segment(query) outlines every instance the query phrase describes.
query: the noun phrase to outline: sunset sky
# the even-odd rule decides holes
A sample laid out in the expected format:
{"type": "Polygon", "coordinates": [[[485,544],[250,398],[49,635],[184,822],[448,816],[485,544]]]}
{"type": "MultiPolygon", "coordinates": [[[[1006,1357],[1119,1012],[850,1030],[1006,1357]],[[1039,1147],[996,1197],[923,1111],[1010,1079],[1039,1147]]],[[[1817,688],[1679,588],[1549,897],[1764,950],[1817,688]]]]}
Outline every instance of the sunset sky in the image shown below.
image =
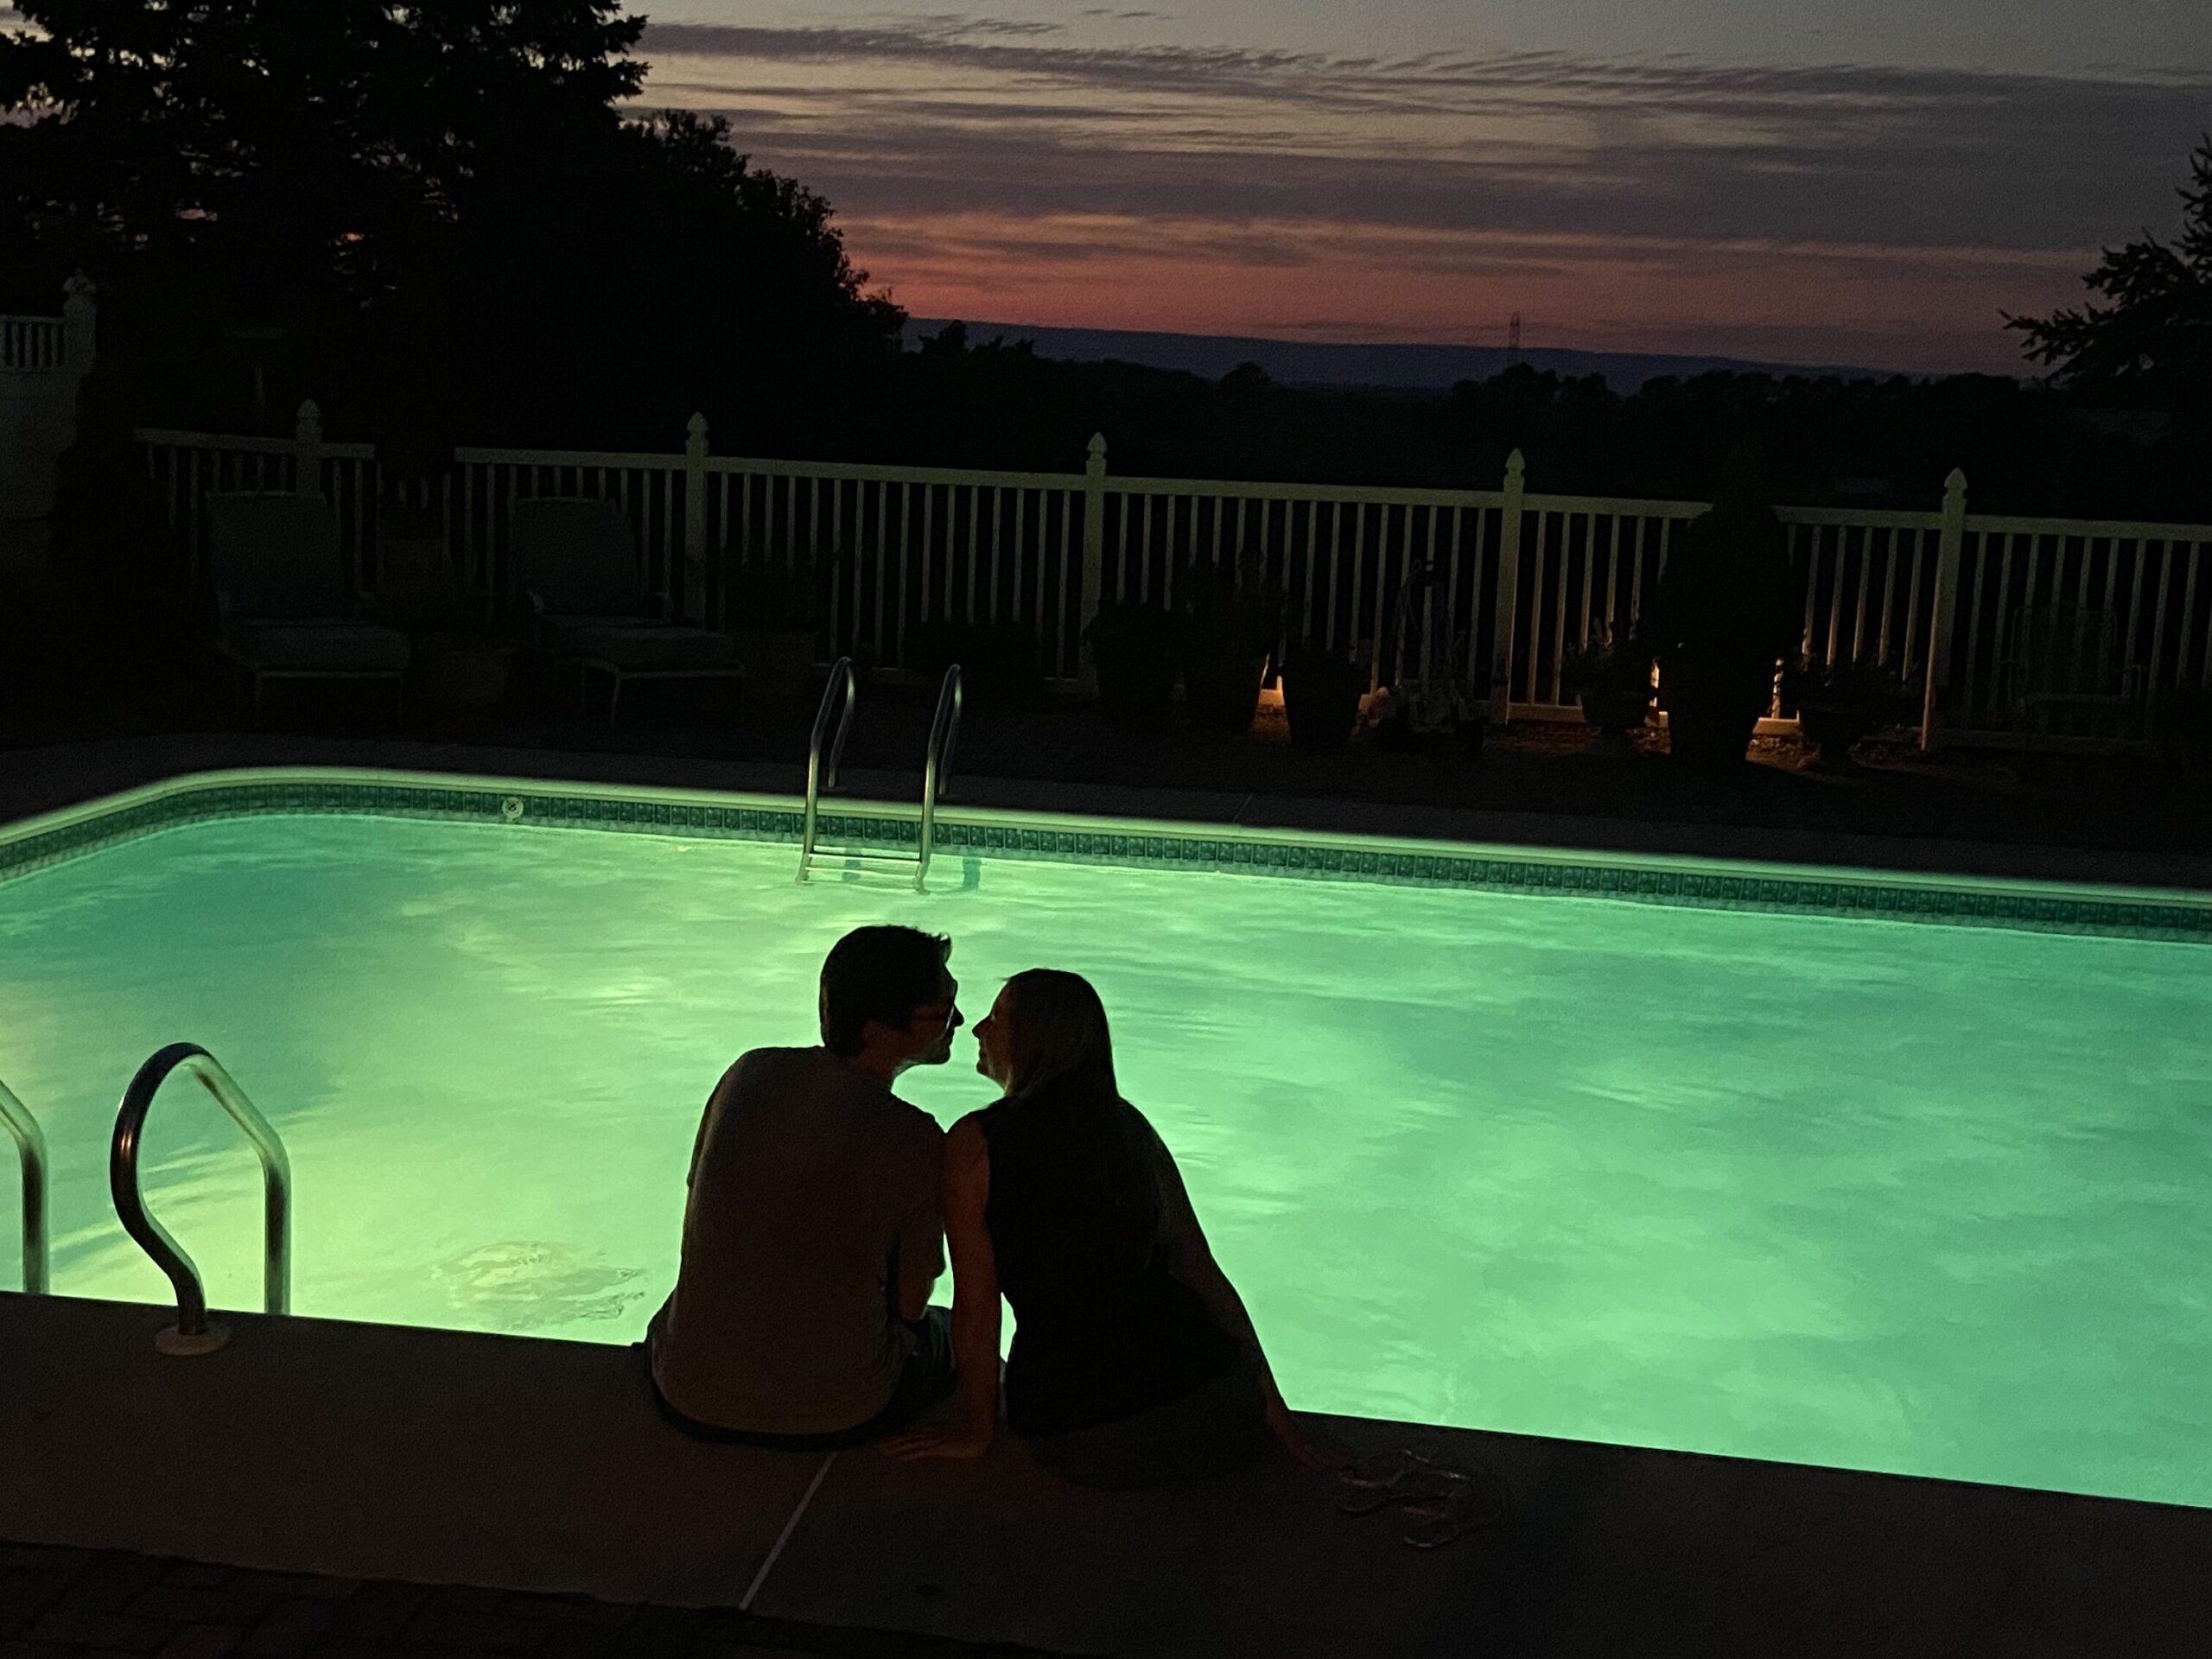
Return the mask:
{"type": "Polygon", "coordinates": [[[956,12],[943,0],[893,0],[863,10],[807,0],[629,0],[650,22],[637,54],[650,68],[640,103],[727,114],[738,148],[830,198],[855,262],[913,315],[1007,323],[1261,335],[1291,340],[1499,345],[1517,311],[1526,346],[1677,353],[1909,370],[2031,372],[1999,315],[2078,302],[2100,247],[2177,229],[2190,149],[2212,125],[2212,0],[1163,0],[1135,8],[1017,0],[956,12]]]}
{"type": "Polygon", "coordinates": [[[2212,122],[2212,6],[2202,0],[1170,0],[1132,9],[1015,0],[968,12],[909,1],[860,10],[779,0],[659,0],[638,54],[652,66],[642,101],[727,113],[740,148],[831,199],[855,260],[916,315],[1329,340],[1499,344],[1516,310],[1528,346],[1707,353],[1904,369],[2024,372],[1999,314],[2075,302],[2100,245],[2176,228],[2190,149],[2212,122]]]}

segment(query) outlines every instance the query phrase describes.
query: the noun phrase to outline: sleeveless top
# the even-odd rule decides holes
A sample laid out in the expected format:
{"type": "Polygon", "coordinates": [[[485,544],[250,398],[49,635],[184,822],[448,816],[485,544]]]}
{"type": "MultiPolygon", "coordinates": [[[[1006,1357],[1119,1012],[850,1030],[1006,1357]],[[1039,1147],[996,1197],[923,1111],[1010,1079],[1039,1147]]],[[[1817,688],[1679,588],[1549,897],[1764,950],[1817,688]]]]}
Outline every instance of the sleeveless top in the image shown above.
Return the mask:
{"type": "Polygon", "coordinates": [[[1230,1370],[1240,1349],[1194,1292],[1170,1274],[1160,1226],[1147,1226],[1135,1202],[1159,1189],[1157,1138],[1140,1113],[1123,1101],[1096,1098],[1086,1087],[1048,1084],[1024,1097],[1000,1102],[978,1114],[989,1158],[986,1218],[1001,1292],[1013,1308],[1016,1326],[1005,1373],[1008,1427],[1024,1437],[1065,1433],[1126,1417],[1180,1397],[1230,1370]]]}

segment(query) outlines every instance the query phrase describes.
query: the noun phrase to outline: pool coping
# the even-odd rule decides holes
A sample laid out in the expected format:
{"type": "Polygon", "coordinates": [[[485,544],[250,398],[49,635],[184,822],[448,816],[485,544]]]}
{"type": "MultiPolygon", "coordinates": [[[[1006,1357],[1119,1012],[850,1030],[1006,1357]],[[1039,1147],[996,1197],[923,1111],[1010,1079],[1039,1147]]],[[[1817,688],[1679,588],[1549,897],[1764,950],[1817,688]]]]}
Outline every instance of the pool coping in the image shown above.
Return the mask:
{"type": "Polygon", "coordinates": [[[1410,1446],[1465,1467],[1506,1512],[1433,1554],[1405,1549],[1402,1516],[1339,1515],[1331,1484],[1281,1459],[1225,1480],[1154,1491],[1102,1492],[1054,1482],[1009,1434],[976,1460],[904,1463],[868,1448],[824,1457],[689,1441],[658,1419],[626,1349],[567,1341],[225,1311],[232,1340],[217,1354],[182,1359],[155,1351],[165,1311],[150,1305],[0,1294],[0,1535],[41,1545],[177,1555],[276,1573],[309,1573],[747,1611],[780,1620],[1144,1659],[1287,1659],[1294,1655],[1454,1659],[1478,1642],[1508,1653],[1897,1654],[2171,1655],[2212,1618],[2212,1509],[1510,1433],[1302,1414],[1312,1427],[1364,1454],[1410,1446]]]}
{"type": "MultiPolygon", "coordinates": [[[[2212,891],[1659,851],[1618,851],[1192,819],[1039,811],[1031,808],[948,804],[938,807],[935,857],[948,865],[987,856],[1616,899],[1653,904],[2212,944],[2212,891]]],[[[0,883],[172,828],[258,813],[356,815],[798,844],[803,808],[799,797],[779,792],[346,766],[270,766],[189,770],[0,825],[0,883]]],[[[918,809],[907,804],[841,795],[824,798],[817,859],[824,876],[839,873],[839,845],[878,851],[917,846],[918,809]]]]}

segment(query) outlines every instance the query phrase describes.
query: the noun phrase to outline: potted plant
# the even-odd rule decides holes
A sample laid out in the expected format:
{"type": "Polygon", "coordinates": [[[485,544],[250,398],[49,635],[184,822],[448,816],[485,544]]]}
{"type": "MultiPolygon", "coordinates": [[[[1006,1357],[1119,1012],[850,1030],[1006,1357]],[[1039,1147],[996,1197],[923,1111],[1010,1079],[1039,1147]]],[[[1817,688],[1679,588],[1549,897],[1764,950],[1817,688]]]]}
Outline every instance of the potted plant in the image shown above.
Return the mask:
{"type": "Polygon", "coordinates": [[[817,659],[822,635],[829,618],[830,586],[838,562],[801,555],[787,564],[768,556],[727,566],[724,613],[737,658],[755,690],[785,689],[795,693],[803,687],[817,659]]]}
{"type": "Polygon", "coordinates": [[[1101,709],[1116,723],[1142,731],[1165,728],[1171,718],[1177,671],[1175,619],[1161,607],[1125,601],[1102,607],[1084,635],[1096,673],[1101,709]]]}
{"type": "Polygon", "coordinates": [[[1471,659],[1469,632],[1450,632],[1447,604],[1440,607],[1429,601],[1443,588],[1435,566],[1426,564],[1408,574],[1392,607],[1396,619],[1387,662],[1389,672],[1376,699],[1375,741],[1378,747],[1392,752],[1433,753],[1455,745],[1471,758],[1480,755],[1487,730],[1488,702],[1458,665],[1471,659]],[[1440,637],[1436,625],[1439,608],[1447,613],[1446,626],[1440,637]],[[1416,633],[1412,621],[1417,612],[1421,622],[1416,633]]]}
{"type": "Polygon", "coordinates": [[[1371,677],[1370,661],[1354,653],[1304,640],[1287,652],[1281,671],[1284,707],[1293,747],[1316,749],[1340,749],[1347,746],[1371,677]]]}
{"type": "Polygon", "coordinates": [[[1789,567],[1787,536],[1767,497],[1763,466],[1756,445],[1743,442],[1732,449],[1723,467],[1713,508],[1689,523],[1677,538],[1644,614],[1644,629],[1659,667],[1658,700],[1667,714],[1669,753],[1687,766],[1726,772],[1743,762],[1758,718],[1770,704],[1782,658],[1797,643],[1802,593],[1789,567]]]}
{"type": "Polygon", "coordinates": [[[1177,578],[1178,641],[1187,715],[1193,730],[1235,734],[1248,732],[1255,715],[1268,661],[1281,632],[1283,599],[1280,587],[1265,578],[1262,556],[1256,547],[1242,552],[1230,569],[1204,562],[1185,565],[1177,578]]]}
{"type": "Polygon", "coordinates": [[[1869,733],[1904,718],[1910,704],[1904,680],[1895,669],[1872,659],[1827,664],[1801,657],[1783,670],[1781,683],[1782,702],[1797,710],[1802,734],[1816,747],[1818,765],[1838,768],[1850,766],[1849,749],[1869,733]]]}
{"type": "Polygon", "coordinates": [[[1586,721],[1600,732],[1602,741],[1615,747],[1633,746],[1629,734],[1645,723],[1654,697],[1651,652],[1639,637],[1620,638],[1609,623],[1597,623],[1590,644],[1568,649],[1560,666],[1561,689],[1578,697],[1586,721]]]}

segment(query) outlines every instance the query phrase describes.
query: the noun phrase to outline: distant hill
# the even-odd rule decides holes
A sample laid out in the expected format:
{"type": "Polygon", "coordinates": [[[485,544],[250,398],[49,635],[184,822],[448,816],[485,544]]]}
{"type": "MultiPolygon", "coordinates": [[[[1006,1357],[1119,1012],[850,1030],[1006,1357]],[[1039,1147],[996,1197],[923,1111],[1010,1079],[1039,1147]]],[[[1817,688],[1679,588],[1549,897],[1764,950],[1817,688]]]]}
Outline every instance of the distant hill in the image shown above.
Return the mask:
{"type": "MultiPolygon", "coordinates": [[[[1505,348],[1426,344],[1311,343],[1258,338],[1046,327],[969,320],[966,325],[971,347],[1002,336],[1008,345],[1029,339],[1040,357],[1077,361],[1120,360],[1151,367],[1185,371],[1215,380],[1245,361],[1255,362],[1281,385],[1319,388],[1445,391],[1459,380],[1484,380],[1504,370],[1511,359],[1505,348]]],[[[1844,365],[1783,365],[1722,357],[1529,348],[1518,354],[1531,367],[1571,378],[1600,374],[1615,392],[1631,393],[1650,378],[1719,371],[1852,378],[1889,378],[1891,372],[1844,365]]],[[[942,328],[946,320],[911,318],[905,327],[908,350],[942,328]]]]}

